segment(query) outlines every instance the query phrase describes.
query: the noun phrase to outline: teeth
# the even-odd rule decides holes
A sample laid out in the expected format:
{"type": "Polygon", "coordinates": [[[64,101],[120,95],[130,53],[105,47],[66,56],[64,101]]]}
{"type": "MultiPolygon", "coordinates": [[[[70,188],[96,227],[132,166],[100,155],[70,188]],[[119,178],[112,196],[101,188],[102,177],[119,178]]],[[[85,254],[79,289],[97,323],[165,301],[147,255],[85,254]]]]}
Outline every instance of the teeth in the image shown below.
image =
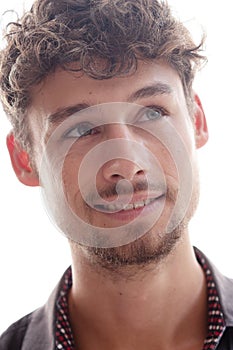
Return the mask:
{"type": "Polygon", "coordinates": [[[107,206],[104,207],[110,211],[114,211],[118,209],[117,208],[116,209],[117,205],[111,204],[107,206]]]}
{"type": "Polygon", "coordinates": [[[144,202],[146,206],[147,205],[151,203],[153,200],[154,202],[154,198],[150,199],[146,199],[144,202]]]}
{"type": "Polygon", "coordinates": [[[134,209],[134,204],[132,203],[133,204],[129,204],[122,209],[124,210],[130,210],[134,209]]]}
{"type": "Polygon", "coordinates": [[[133,204],[135,210],[136,209],[142,207],[144,207],[145,203],[144,201],[136,203],[133,204]]]}
{"type": "Polygon", "coordinates": [[[121,204],[111,204],[104,206],[106,205],[97,205],[96,207],[105,211],[114,212],[124,210],[124,211],[141,208],[149,204],[155,200],[155,198],[151,198],[139,202],[133,203],[127,204],[129,205],[124,206],[121,204]]]}

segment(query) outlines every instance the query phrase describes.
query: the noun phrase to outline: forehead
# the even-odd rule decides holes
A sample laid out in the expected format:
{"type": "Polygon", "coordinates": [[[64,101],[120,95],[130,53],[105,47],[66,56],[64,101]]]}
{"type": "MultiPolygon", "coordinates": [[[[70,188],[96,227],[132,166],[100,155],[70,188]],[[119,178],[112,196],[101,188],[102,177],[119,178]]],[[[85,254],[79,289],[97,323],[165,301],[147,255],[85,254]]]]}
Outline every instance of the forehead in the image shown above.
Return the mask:
{"type": "Polygon", "coordinates": [[[79,103],[85,103],[90,106],[103,103],[116,102],[137,102],[144,96],[136,92],[146,87],[154,86],[160,84],[160,93],[168,93],[169,88],[171,94],[177,98],[184,95],[181,81],[176,71],[168,65],[164,63],[154,62],[143,62],[139,63],[137,71],[131,75],[103,80],[93,79],[82,73],[76,73],[59,69],[49,76],[40,84],[32,89],[31,98],[31,105],[30,109],[39,111],[43,111],[43,115],[51,114],[61,107],[70,106],[79,103]],[[134,101],[129,100],[134,96],[134,101]]]}

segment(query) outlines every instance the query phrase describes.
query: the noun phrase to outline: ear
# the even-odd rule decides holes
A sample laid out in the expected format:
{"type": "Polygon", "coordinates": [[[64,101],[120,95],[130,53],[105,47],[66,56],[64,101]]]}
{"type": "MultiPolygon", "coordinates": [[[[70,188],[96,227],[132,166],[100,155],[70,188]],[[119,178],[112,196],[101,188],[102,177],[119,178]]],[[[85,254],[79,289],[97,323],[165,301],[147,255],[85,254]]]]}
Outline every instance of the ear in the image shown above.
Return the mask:
{"type": "Polygon", "coordinates": [[[16,141],[14,136],[12,132],[7,136],[7,147],[10,155],[12,166],[19,181],[28,186],[39,186],[39,179],[37,174],[35,170],[31,167],[28,153],[20,147],[19,143],[16,141]]]}
{"type": "Polygon", "coordinates": [[[205,145],[208,140],[209,135],[208,134],[208,130],[205,115],[201,102],[198,95],[196,94],[194,94],[194,117],[193,115],[194,121],[195,133],[196,147],[199,148],[205,145]]]}

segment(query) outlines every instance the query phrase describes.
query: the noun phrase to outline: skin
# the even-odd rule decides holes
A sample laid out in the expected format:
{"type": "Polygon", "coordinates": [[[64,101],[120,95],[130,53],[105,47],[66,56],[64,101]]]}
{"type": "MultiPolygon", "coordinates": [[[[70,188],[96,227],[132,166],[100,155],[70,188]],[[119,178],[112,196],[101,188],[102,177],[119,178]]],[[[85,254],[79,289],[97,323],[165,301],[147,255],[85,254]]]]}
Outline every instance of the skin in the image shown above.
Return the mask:
{"type": "MultiPolygon", "coordinates": [[[[171,242],[171,236],[167,235],[166,228],[176,201],[179,185],[179,174],[169,151],[159,140],[151,136],[144,130],[138,130],[136,124],[127,126],[122,119],[121,124],[112,123],[96,129],[94,133],[76,141],[64,161],[62,177],[66,198],[73,211],[95,226],[113,228],[121,225],[123,220],[114,213],[107,215],[85,205],[76,177],[82,161],[87,153],[95,146],[107,140],[122,139],[136,142],[154,154],[161,165],[171,196],[165,197],[164,207],[161,215],[152,228],[142,237],[136,241],[110,250],[83,246],[71,241],[73,285],[69,294],[69,308],[71,324],[77,349],[116,349],[135,350],[144,348],[148,350],[160,349],[201,349],[207,332],[207,310],[205,277],[195,257],[188,235],[188,223],[194,212],[197,204],[199,191],[197,178],[196,149],[202,147],[208,139],[205,117],[201,104],[195,93],[191,116],[188,108],[179,76],[171,67],[161,62],[141,63],[136,73],[132,76],[99,81],[83,75],[77,75],[58,70],[41,84],[33,88],[31,105],[29,109],[30,123],[33,138],[34,163],[38,169],[29,168],[25,157],[20,157],[20,148],[15,142],[11,148],[8,136],[8,145],[14,169],[20,181],[27,185],[39,185],[38,172],[43,152],[58,123],[48,123],[48,118],[61,108],[83,103],[93,106],[111,102],[129,102],[129,96],[140,89],[158,81],[170,86],[173,94],[162,94],[136,98],[133,102],[142,106],[159,106],[165,108],[170,122],[182,139],[192,166],[193,178],[193,187],[190,202],[185,211],[180,224],[175,231],[176,239],[171,242]]],[[[130,161],[122,158],[112,159],[101,166],[96,177],[96,187],[106,195],[106,190],[113,187],[119,180],[126,179],[135,184],[144,180],[152,165],[149,158],[141,165],[138,153],[131,147],[128,151],[130,155],[130,161]]],[[[124,219],[124,223],[131,222],[134,210],[124,219]]],[[[147,198],[147,194],[145,190],[138,192],[138,196],[147,198]]],[[[108,200],[115,200],[111,191],[108,200]]],[[[60,209],[59,216],[67,217],[60,209]]]]}

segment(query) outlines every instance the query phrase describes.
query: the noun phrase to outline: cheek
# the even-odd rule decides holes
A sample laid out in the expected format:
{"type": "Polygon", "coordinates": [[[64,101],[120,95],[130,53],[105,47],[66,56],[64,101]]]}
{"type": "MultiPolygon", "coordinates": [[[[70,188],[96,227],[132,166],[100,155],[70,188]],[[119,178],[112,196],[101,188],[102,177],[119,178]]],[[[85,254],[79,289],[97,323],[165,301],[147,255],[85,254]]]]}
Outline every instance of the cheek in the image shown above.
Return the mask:
{"type": "Polygon", "coordinates": [[[78,178],[80,166],[82,159],[80,159],[74,151],[71,151],[66,157],[63,164],[61,177],[62,175],[62,182],[64,191],[67,199],[73,201],[76,196],[80,194],[80,191],[78,178]]]}
{"type": "Polygon", "coordinates": [[[162,147],[161,154],[160,152],[161,164],[162,168],[164,171],[166,177],[168,176],[176,179],[178,178],[177,165],[177,161],[172,154],[169,149],[162,147]]]}
{"type": "Polygon", "coordinates": [[[195,127],[191,118],[189,115],[186,115],[186,117],[182,116],[180,118],[176,124],[174,125],[187,151],[190,155],[192,154],[195,148],[195,127]]]}
{"type": "Polygon", "coordinates": [[[154,137],[147,137],[147,141],[145,142],[145,146],[153,155],[157,163],[160,167],[163,172],[165,178],[170,177],[177,178],[177,167],[176,160],[173,154],[174,152],[174,146],[173,149],[173,153],[171,150],[169,146],[166,142],[162,142],[158,140],[154,137]]]}
{"type": "Polygon", "coordinates": [[[193,170],[192,171],[194,159],[195,146],[193,126],[191,121],[187,115],[186,120],[184,116],[183,116],[175,120],[170,118],[166,123],[164,122],[160,124],[156,131],[157,138],[151,135],[147,137],[145,144],[153,154],[163,171],[168,187],[170,186],[174,188],[180,189],[182,193],[187,191],[188,194],[192,186],[193,170]]]}

